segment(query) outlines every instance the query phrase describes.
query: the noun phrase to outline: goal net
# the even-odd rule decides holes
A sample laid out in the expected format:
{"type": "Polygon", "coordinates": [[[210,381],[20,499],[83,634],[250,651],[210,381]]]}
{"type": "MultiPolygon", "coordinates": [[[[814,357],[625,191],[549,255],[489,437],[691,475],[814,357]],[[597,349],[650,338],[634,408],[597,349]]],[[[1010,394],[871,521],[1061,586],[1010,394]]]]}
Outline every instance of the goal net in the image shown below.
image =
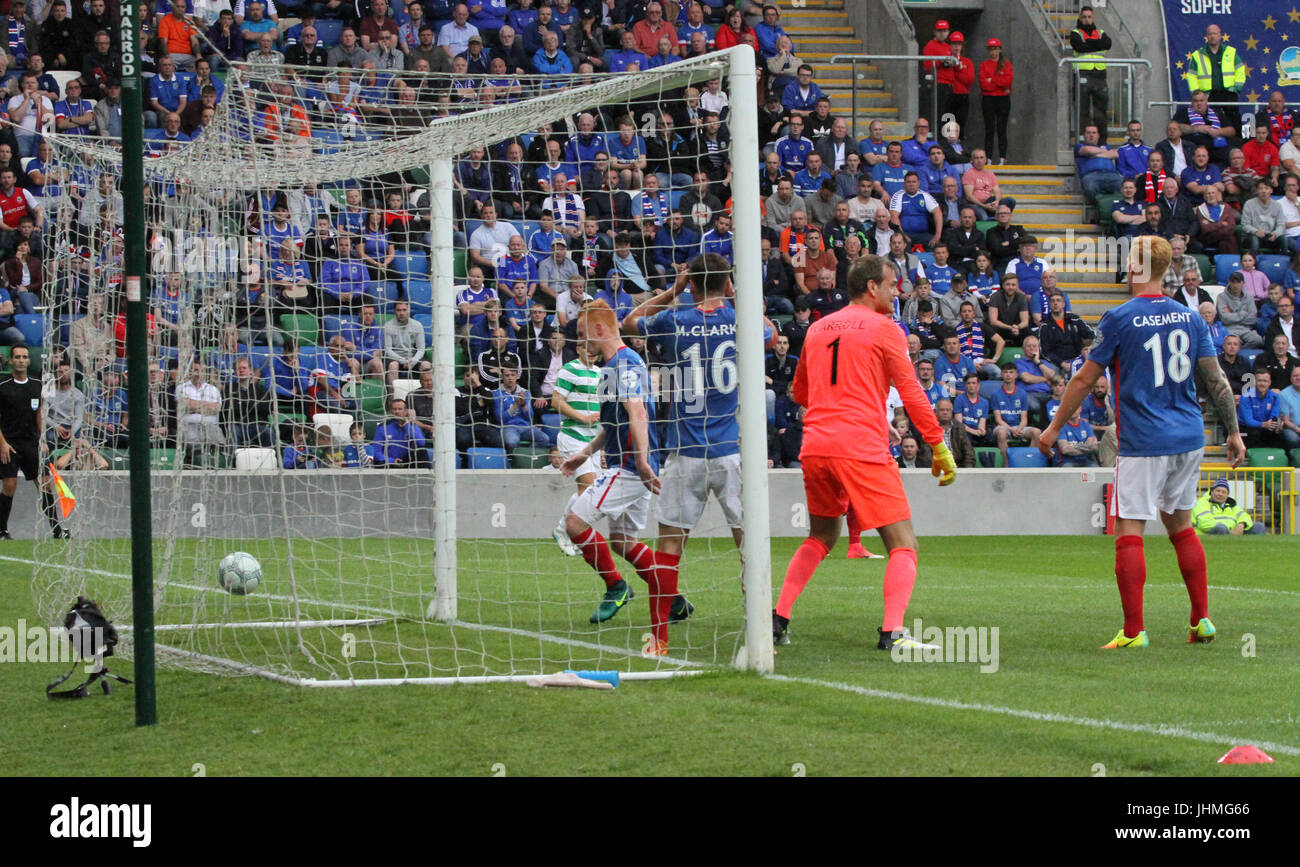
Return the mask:
{"type": "MultiPolygon", "coordinates": [[[[618,74],[548,75],[404,72],[235,65],[214,107],[182,117],[162,112],[144,139],[148,261],[151,479],[157,650],[160,663],[225,674],[256,674],[314,686],[520,677],[565,669],[609,669],[653,677],[729,664],[770,668],[763,342],[753,58],[741,49],[618,74]],[[735,336],[687,344],[665,315],[632,324],[626,343],[647,365],[659,472],[704,433],[709,450],[739,463],[744,484],[709,501],[685,545],[667,655],[644,655],[652,627],[642,550],[615,544],[615,563],[633,598],[598,623],[607,585],[583,556],[562,551],[575,483],[555,466],[598,429],[591,413],[612,413],[620,393],[591,385],[606,360],[579,338],[577,310],[602,298],[624,318],[638,302],[674,285],[678,271],[703,250],[723,254],[737,291],[723,305],[735,336]],[[238,550],[259,560],[262,580],[249,594],[231,594],[218,582],[218,563],[238,550]],[[749,594],[742,593],[742,532],[749,594]],[[730,507],[744,499],[743,526],[730,507]]],[[[45,224],[37,233],[50,269],[32,352],[44,378],[53,459],[76,499],[65,542],[38,518],[34,590],[42,615],[54,624],[78,594],[94,598],[124,630],[123,652],[129,656],[131,614],[120,142],[104,137],[49,133],[41,146],[45,224]]],[[[665,504],[657,496],[638,535],[653,550],[665,504]]],[[[598,456],[578,473],[590,485],[619,470],[598,456]]],[[[629,529],[625,519],[593,523],[606,538],[629,529]]],[[[685,294],[666,303],[669,311],[709,306],[685,294]]]]}

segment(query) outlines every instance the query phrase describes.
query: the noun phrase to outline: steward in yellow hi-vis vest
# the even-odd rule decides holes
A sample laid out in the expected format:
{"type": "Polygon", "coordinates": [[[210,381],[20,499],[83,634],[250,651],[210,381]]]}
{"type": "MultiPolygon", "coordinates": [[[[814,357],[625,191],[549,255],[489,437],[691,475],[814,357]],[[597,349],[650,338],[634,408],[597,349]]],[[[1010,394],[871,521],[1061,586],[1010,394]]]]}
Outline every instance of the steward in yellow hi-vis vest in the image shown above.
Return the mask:
{"type": "Polygon", "coordinates": [[[1105,54],[1112,46],[1110,37],[1095,24],[1093,8],[1085,5],[1081,8],[1075,27],[1070,34],[1070,43],[1076,58],[1086,61],[1074,64],[1078,76],[1079,122],[1080,133],[1088,124],[1096,124],[1102,132],[1102,140],[1105,141],[1108,127],[1109,94],[1105,54]]]}
{"type": "Polygon", "coordinates": [[[1236,145],[1240,138],[1240,111],[1236,104],[1239,100],[1239,95],[1246,82],[1246,68],[1233,47],[1224,43],[1221,28],[1214,23],[1206,27],[1205,43],[1188,58],[1183,76],[1189,87],[1190,92],[1201,90],[1206,92],[1211,103],[1223,119],[1225,126],[1230,126],[1238,131],[1236,145]]]}

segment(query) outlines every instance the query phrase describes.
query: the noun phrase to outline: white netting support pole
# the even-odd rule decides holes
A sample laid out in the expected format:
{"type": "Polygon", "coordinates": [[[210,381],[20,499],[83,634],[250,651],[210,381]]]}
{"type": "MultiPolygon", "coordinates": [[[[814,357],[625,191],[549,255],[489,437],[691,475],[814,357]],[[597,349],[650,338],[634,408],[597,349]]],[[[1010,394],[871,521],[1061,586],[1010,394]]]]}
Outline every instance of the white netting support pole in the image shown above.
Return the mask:
{"type": "Polygon", "coordinates": [[[758,129],[757,78],[752,48],[741,45],[730,51],[730,96],[733,169],[732,180],[738,366],[739,370],[739,416],[744,540],[742,547],[746,590],[745,603],[746,616],[745,658],[738,660],[741,667],[763,673],[773,672],[771,617],[771,573],[764,366],[765,362],[761,262],[761,212],[757,174],[749,160],[759,153],[758,129]]]}
{"type": "Polygon", "coordinates": [[[434,384],[433,413],[434,434],[432,451],[434,512],[434,569],[435,587],[434,596],[428,607],[428,616],[443,622],[457,619],[456,482],[457,456],[455,436],[455,303],[453,241],[454,225],[453,202],[453,168],[451,159],[439,158],[431,162],[429,192],[431,235],[431,276],[433,300],[432,359],[434,384]]]}

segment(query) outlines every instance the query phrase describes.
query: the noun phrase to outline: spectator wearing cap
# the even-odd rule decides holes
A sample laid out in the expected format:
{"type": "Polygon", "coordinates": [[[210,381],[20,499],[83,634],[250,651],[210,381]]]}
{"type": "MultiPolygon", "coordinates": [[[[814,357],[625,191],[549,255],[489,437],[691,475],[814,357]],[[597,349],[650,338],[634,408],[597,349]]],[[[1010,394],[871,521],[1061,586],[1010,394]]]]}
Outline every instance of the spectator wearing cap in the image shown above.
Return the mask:
{"type": "Polygon", "coordinates": [[[997,155],[998,164],[1005,164],[1008,151],[1007,130],[1011,106],[1010,99],[1014,77],[1013,67],[1003,54],[1002,42],[997,38],[989,38],[986,43],[988,58],[980,64],[978,77],[981,94],[981,110],[983,115],[985,134],[984,147],[990,161],[997,155]],[[994,150],[995,132],[999,150],[994,150]]]}
{"type": "Polygon", "coordinates": [[[469,37],[466,51],[456,56],[466,60],[466,72],[471,75],[485,75],[489,74],[491,56],[484,46],[484,38],[477,34],[469,37]]]}
{"type": "Polygon", "coordinates": [[[1255,522],[1248,512],[1240,507],[1230,495],[1230,487],[1226,479],[1218,478],[1212,485],[1197,501],[1193,508],[1191,518],[1197,535],[1251,535],[1264,534],[1267,528],[1261,523],[1255,522]]]}
{"type": "Polygon", "coordinates": [[[925,56],[932,56],[941,59],[936,61],[927,61],[922,64],[924,75],[920,102],[921,110],[928,113],[935,104],[941,109],[945,106],[952,91],[951,77],[945,84],[941,76],[943,71],[950,71],[955,64],[950,43],[950,23],[945,19],[938,19],[934,25],[933,36],[923,47],[921,54],[925,56]]]}
{"type": "Polygon", "coordinates": [[[955,64],[940,67],[937,73],[937,79],[941,89],[947,87],[946,98],[940,105],[941,117],[951,113],[962,131],[966,129],[969,112],[970,92],[975,80],[975,67],[973,61],[964,55],[965,38],[961,32],[954,31],[950,35],[948,41],[950,52],[955,64]]]}
{"type": "Polygon", "coordinates": [[[1015,274],[1019,279],[1019,287],[1026,295],[1031,296],[1042,288],[1044,274],[1052,272],[1052,268],[1049,262],[1036,256],[1038,239],[1032,235],[1025,235],[1018,240],[1019,256],[1007,264],[1003,274],[1015,274]]]}
{"type": "Polygon", "coordinates": [[[1238,270],[1230,276],[1224,291],[1220,293],[1215,302],[1216,313],[1219,320],[1230,334],[1238,338],[1244,348],[1263,348],[1263,339],[1255,329],[1257,310],[1253,297],[1244,289],[1245,281],[1243,274],[1238,270]]]}
{"type": "Polygon", "coordinates": [[[580,66],[584,63],[590,63],[596,72],[606,71],[605,50],[605,31],[597,17],[597,8],[585,6],[580,10],[578,23],[565,31],[565,50],[569,57],[580,66]]]}
{"type": "Polygon", "coordinates": [[[537,269],[538,296],[550,306],[555,298],[567,287],[570,280],[579,276],[578,266],[569,255],[568,240],[561,236],[552,240],[551,254],[540,262],[537,269]]]}

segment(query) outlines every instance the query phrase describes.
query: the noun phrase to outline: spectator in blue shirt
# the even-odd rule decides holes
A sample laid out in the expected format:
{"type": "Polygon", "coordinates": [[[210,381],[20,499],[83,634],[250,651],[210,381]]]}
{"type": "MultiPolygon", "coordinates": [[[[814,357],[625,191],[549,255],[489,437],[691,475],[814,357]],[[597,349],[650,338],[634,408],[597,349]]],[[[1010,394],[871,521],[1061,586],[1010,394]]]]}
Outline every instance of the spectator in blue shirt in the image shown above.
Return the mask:
{"type": "Polygon", "coordinates": [[[1099,196],[1120,192],[1122,177],[1116,167],[1118,152],[1101,143],[1101,135],[1097,126],[1090,124],[1085,129],[1083,142],[1075,145],[1074,151],[1076,167],[1084,193],[1090,199],[1094,200],[1099,196]]]}
{"type": "Polygon", "coordinates": [[[806,117],[816,109],[817,103],[824,95],[820,88],[813,80],[813,71],[811,65],[803,64],[798,67],[796,80],[787,85],[782,95],[782,106],[792,115],[796,114],[806,117]]]}
{"type": "Polygon", "coordinates": [[[310,429],[302,426],[294,426],[292,434],[292,444],[285,447],[282,453],[282,466],[284,470],[307,469],[317,469],[319,464],[314,447],[308,444],[308,437],[310,429]]]}
{"type": "Polygon", "coordinates": [[[814,152],[814,143],[802,135],[804,128],[804,120],[800,115],[791,116],[787,129],[787,133],[774,143],[773,148],[780,160],[781,170],[793,176],[805,167],[808,155],[814,152]]]}
{"type": "MultiPolygon", "coordinates": [[[[570,60],[565,52],[559,48],[558,37],[552,32],[548,31],[543,37],[543,47],[536,52],[533,57],[533,64],[536,71],[539,75],[547,76],[570,75],[574,71],[570,60]]],[[[543,88],[563,86],[565,82],[543,82],[543,88]]]]}
{"type": "Polygon", "coordinates": [[[1226,188],[1219,167],[1209,162],[1209,150],[1203,146],[1198,146],[1193,153],[1193,164],[1184,169],[1179,178],[1179,184],[1182,189],[1182,195],[1195,206],[1199,206],[1204,200],[1204,193],[1207,188],[1213,186],[1224,192],[1226,188]]]}
{"type": "Polygon", "coordinates": [[[341,233],[338,239],[339,259],[325,261],[321,266],[320,289],[341,307],[347,308],[367,297],[374,297],[374,287],[367,269],[362,261],[352,256],[352,237],[341,233]]]}
{"type": "Polygon", "coordinates": [[[493,418],[500,427],[504,447],[509,451],[517,448],[521,441],[527,437],[533,446],[547,448],[551,445],[550,436],[544,428],[533,424],[532,403],[529,392],[518,384],[519,370],[512,367],[502,368],[502,384],[491,395],[493,418]]]}
{"type": "Polygon", "coordinates": [[[1145,145],[1142,139],[1142,124],[1135,120],[1128,124],[1128,140],[1117,149],[1117,167],[1122,177],[1130,178],[1142,175],[1147,171],[1149,155],[1154,151],[1153,147],[1145,145]]]}
{"type": "Polygon", "coordinates": [[[997,445],[1003,455],[1004,464],[1008,463],[1008,444],[1017,441],[1027,442],[1030,448],[1036,447],[1041,430],[1028,425],[1029,399],[1024,388],[1017,383],[1018,373],[1017,364],[1009,362],[1001,367],[1002,385],[995,393],[991,402],[997,445]]]}
{"type": "Polygon", "coordinates": [[[174,62],[167,56],[158,59],[158,73],[149,80],[148,89],[149,104],[144,113],[146,128],[160,128],[163,120],[168,113],[180,113],[184,108],[188,100],[188,88],[186,82],[176,75],[174,62]]]}
{"type": "Polygon", "coordinates": [[[760,54],[764,60],[775,56],[777,52],[777,38],[782,35],[787,35],[778,23],[780,14],[777,6],[767,5],[762,8],[762,20],[755,24],[753,28],[758,44],[760,54]]]}
{"type": "Polygon", "coordinates": [[[733,237],[731,230],[731,217],[725,213],[720,213],[715,219],[714,228],[704,233],[701,240],[700,253],[717,253],[725,258],[729,263],[734,264],[733,237]]]}
{"type": "Polygon", "coordinates": [[[1243,438],[1248,449],[1265,447],[1272,448],[1282,448],[1284,442],[1282,436],[1283,428],[1277,394],[1270,390],[1271,376],[1266,368],[1256,367],[1254,371],[1255,379],[1255,389],[1243,388],[1238,406],[1238,418],[1243,438]]]}
{"type": "Polygon", "coordinates": [[[1072,416],[1061,429],[1054,452],[1055,461],[1058,466],[1097,466],[1098,440],[1090,424],[1081,418],[1081,412],[1077,407],[1072,416]]]}
{"type": "Polygon", "coordinates": [[[825,181],[832,180],[832,176],[823,168],[821,155],[814,151],[807,155],[805,168],[795,174],[793,182],[795,195],[806,198],[816,195],[825,181]]]}
{"type": "Polygon", "coordinates": [[[423,433],[412,420],[405,401],[394,398],[390,404],[390,420],[376,429],[373,446],[374,466],[381,468],[425,468],[429,466],[425,451],[427,441],[423,433]]]}

